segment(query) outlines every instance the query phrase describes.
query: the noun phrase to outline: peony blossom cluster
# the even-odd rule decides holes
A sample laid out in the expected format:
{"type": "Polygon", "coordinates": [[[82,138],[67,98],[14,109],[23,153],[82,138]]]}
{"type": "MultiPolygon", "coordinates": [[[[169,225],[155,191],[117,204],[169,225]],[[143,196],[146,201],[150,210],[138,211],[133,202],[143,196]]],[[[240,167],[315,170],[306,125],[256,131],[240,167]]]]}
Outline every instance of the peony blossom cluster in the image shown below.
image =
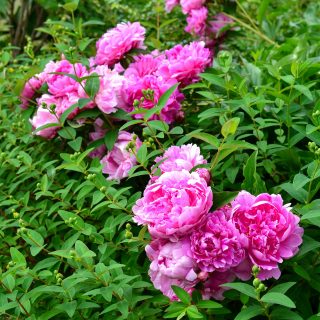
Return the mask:
{"type": "Polygon", "coordinates": [[[161,173],[160,177],[153,177],[145,190],[142,198],[138,200],[133,208],[134,218],[135,223],[146,225],[152,238],[151,242],[146,248],[147,255],[151,262],[149,274],[154,286],[161,291],[172,300],[177,299],[172,289],[172,285],[179,286],[189,293],[198,288],[202,293],[204,299],[223,299],[223,293],[226,289],[222,284],[233,281],[237,277],[243,280],[248,280],[251,276],[251,270],[254,265],[258,266],[260,271],[258,275],[260,279],[279,278],[280,274],[279,265],[286,259],[293,257],[297,252],[302,240],[303,229],[298,225],[300,219],[290,211],[289,205],[284,205],[280,195],[261,194],[256,197],[245,191],[241,191],[231,203],[215,211],[210,210],[214,201],[210,184],[210,176],[208,170],[204,168],[199,168],[190,173],[196,166],[206,165],[206,160],[201,156],[199,148],[194,144],[178,146],[172,146],[160,157],[156,158],[155,167],[159,168],[161,173]]]}
{"type": "MultiPolygon", "coordinates": [[[[106,115],[112,115],[120,109],[130,113],[136,108],[145,109],[150,109],[157,105],[161,96],[169,89],[175,85],[179,84],[166,103],[159,114],[153,115],[151,119],[160,119],[170,124],[184,117],[181,103],[185,96],[180,92],[180,88],[197,81],[199,73],[203,72],[212,62],[211,51],[205,47],[204,42],[194,42],[186,46],[178,45],[164,52],[155,51],[131,57],[131,62],[126,69],[120,64],[133,49],[144,50],[145,29],[138,22],[118,24],[115,28],[107,31],[96,43],[96,55],[89,59],[88,67],[80,63],[72,63],[64,57],[58,61],[51,61],[45,66],[44,70],[27,81],[21,93],[21,107],[25,109],[34,104],[36,108],[34,115],[30,121],[37,134],[48,139],[54,138],[61,127],[60,117],[68,109],[67,119],[71,120],[85,109],[96,108],[106,115]],[[95,78],[99,78],[99,89],[92,95],[92,88],[85,84],[95,78]]],[[[142,118],[143,114],[133,113],[132,118],[142,118]]]]}
{"type": "Polygon", "coordinates": [[[224,14],[223,13],[219,13],[211,18],[209,19],[208,15],[209,15],[207,7],[205,5],[207,0],[166,0],[165,4],[165,8],[167,12],[171,12],[174,8],[180,4],[182,12],[187,16],[187,26],[185,27],[185,31],[193,35],[201,38],[207,42],[211,44],[213,40],[220,37],[224,35],[221,31],[225,26],[233,23],[233,20],[224,14]]]}

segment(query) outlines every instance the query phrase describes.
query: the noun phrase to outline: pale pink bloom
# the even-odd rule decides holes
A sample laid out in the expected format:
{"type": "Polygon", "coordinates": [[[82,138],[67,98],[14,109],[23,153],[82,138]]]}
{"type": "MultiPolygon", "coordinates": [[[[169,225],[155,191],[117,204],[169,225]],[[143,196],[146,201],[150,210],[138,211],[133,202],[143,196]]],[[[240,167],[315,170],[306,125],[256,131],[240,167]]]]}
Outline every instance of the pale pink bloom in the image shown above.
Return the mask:
{"type": "Polygon", "coordinates": [[[209,31],[211,31],[216,37],[216,38],[223,35],[225,33],[221,33],[220,30],[224,27],[229,24],[232,24],[234,21],[230,18],[222,13],[219,13],[213,17],[213,20],[208,23],[210,24],[209,31]]]}
{"type": "MultiPolygon", "coordinates": [[[[136,165],[137,163],[135,155],[131,152],[127,150],[128,143],[132,141],[133,137],[131,133],[125,131],[121,131],[115,144],[112,150],[108,152],[106,156],[101,159],[101,163],[103,166],[102,172],[109,175],[107,180],[120,180],[126,177],[128,177],[128,173],[132,167],[136,165]]],[[[141,142],[137,137],[136,144],[136,153],[142,144],[141,142]]]]}
{"type": "Polygon", "coordinates": [[[139,55],[134,58],[135,61],[130,64],[126,70],[124,74],[125,77],[143,78],[144,76],[149,75],[155,74],[164,58],[164,55],[155,56],[152,54],[148,54],[144,55],[139,55]]]}
{"type": "Polygon", "coordinates": [[[165,9],[169,14],[173,9],[173,8],[177,6],[179,4],[179,0],[165,0],[165,9]]]}
{"type": "MultiPolygon", "coordinates": [[[[140,104],[140,108],[149,109],[153,108],[158,102],[160,97],[177,82],[174,80],[164,80],[160,77],[152,75],[148,75],[141,78],[131,78],[126,81],[122,89],[122,96],[124,104],[121,106],[125,111],[130,112],[134,110],[134,102],[142,98],[145,100],[140,104]],[[146,96],[144,92],[149,89],[153,91],[152,97],[146,96]]],[[[168,123],[171,123],[178,119],[183,118],[183,113],[180,102],[183,100],[184,96],[176,89],[169,98],[165,106],[160,113],[160,117],[155,114],[149,119],[160,119],[168,123]]],[[[137,119],[143,118],[143,114],[136,114],[132,116],[137,119]]]]}
{"type": "Polygon", "coordinates": [[[206,22],[208,14],[208,11],[206,7],[201,7],[201,8],[193,10],[192,9],[187,18],[187,25],[185,29],[185,31],[191,34],[194,34],[199,36],[204,35],[206,27],[206,22]]]}
{"type": "Polygon", "coordinates": [[[210,273],[209,278],[204,282],[203,286],[202,295],[204,300],[208,300],[212,299],[219,300],[223,300],[224,298],[223,293],[228,290],[230,290],[226,287],[222,287],[221,285],[234,281],[236,277],[235,276],[231,271],[228,270],[224,272],[214,272],[210,273]]]}
{"type": "Polygon", "coordinates": [[[124,80],[123,76],[119,75],[116,71],[111,70],[106,66],[98,66],[91,72],[99,75],[100,83],[99,91],[96,95],[94,100],[99,109],[103,112],[107,114],[113,113],[117,111],[119,103],[120,95],[120,91],[122,87],[124,80]]]}
{"type": "Polygon", "coordinates": [[[45,125],[53,123],[58,124],[55,126],[43,129],[35,133],[35,134],[43,137],[47,139],[51,139],[55,137],[57,131],[60,127],[57,119],[54,114],[50,113],[49,110],[39,107],[36,112],[32,119],[30,119],[30,122],[34,130],[39,128],[45,125]]]}
{"type": "Polygon", "coordinates": [[[185,14],[187,14],[192,11],[190,10],[198,9],[202,7],[206,1],[207,0],[180,0],[181,8],[182,6],[182,12],[185,14]]]}
{"type": "Polygon", "coordinates": [[[122,63],[117,63],[113,66],[113,70],[119,73],[121,73],[125,71],[125,70],[121,64],[122,63]]]}
{"type": "Polygon", "coordinates": [[[143,198],[138,200],[132,210],[135,215],[133,219],[136,223],[147,225],[150,233],[153,237],[168,238],[174,241],[181,237],[191,233],[194,228],[203,222],[212,205],[212,201],[213,195],[210,187],[208,187],[206,181],[200,177],[196,172],[190,173],[186,170],[174,171],[163,173],[154,183],[147,186],[144,192],[143,198]]]}
{"type": "Polygon", "coordinates": [[[95,62],[100,65],[105,64],[110,66],[120,61],[124,56],[128,52],[133,49],[145,49],[143,44],[145,37],[145,28],[142,27],[139,22],[129,23],[122,23],[118,24],[115,28],[109,30],[96,42],[97,53],[95,58],[95,62]]]}
{"type": "Polygon", "coordinates": [[[199,281],[197,277],[197,266],[195,262],[191,257],[190,246],[190,241],[187,237],[177,242],[167,242],[159,239],[151,242],[145,249],[148,257],[151,261],[149,272],[149,275],[153,283],[155,288],[159,289],[163,294],[167,296],[172,300],[178,300],[171,287],[173,285],[179,286],[191,294],[195,286],[199,281]]]}
{"type": "Polygon", "coordinates": [[[155,159],[156,164],[157,162],[164,161],[158,166],[162,173],[173,171],[180,171],[184,169],[190,171],[194,167],[201,164],[206,164],[207,162],[200,153],[200,149],[197,145],[193,144],[187,144],[189,145],[176,146],[172,146],[164,152],[163,156],[160,156],[155,159]]]}
{"type": "MultiPolygon", "coordinates": [[[[225,211],[230,211],[230,207],[226,207],[209,214],[205,223],[191,234],[191,248],[192,256],[196,261],[199,267],[202,271],[209,272],[217,271],[222,272],[227,271],[234,267],[239,265],[245,259],[245,248],[247,244],[247,240],[245,236],[241,235],[232,223],[233,222],[227,220],[225,211]]],[[[231,213],[227,213],[228,216],[231,213]]]]}
{"type": "Polygon", "coordinates": [[[76,94],[80,88],[80,84],[72,78],[64,74],[70,74],[77,77],[77,78],[81,78],[88,75],[86,67],[79,63],[72,64],[67,60],[62,60],[56,62],[50,61],[45,68],[43,72],[47,74],[46,81],[48,85],[48,92],[57,97],[60,97],[69,94],[76,94]],[[58,72],[59,73],[65,73],[63,74],[54,74],[58,72]]]}
{"type": "Polygon", "coordinates": [[[26,109],[30,104],[31,100],[36,94],[37,92],[45,82],[46,80],[46,73],[42,72],[38,74],[37,74],[32,77],[26,82],[24,87],[20,95],[20,99],[22,103],[20,106],[22,109],[26,109]]]}
{"type": "Polygon", "coordinates": [[[205,48],[205,43],[201,41],[199,42],[193,42],[188,45],[182,46],[180,44],[165,52],[167,59],[168,60],[164,60],[159,69],[158,74],[166,79],[170,79],[174,78],[184,86],[199,80],[199,74],[205,70],[211,63],[211,53],[209,49],[205,48]]]}
{"type": "MultiPolygon", "coordinates": [[[[104,122],[101,118],[97,118],[94,123],[94,131],[89,133],[89,137],[91,141],[95,141],[103,138],[105,135],[107,131],[104,127],[104,122]]],[[[107,151],[105,144],[104,143],[98,147],[88,155],[92,158],[93,158],[97,157],[101,159],[106,153],[107,151]]]]}
{"type": "Polygon", "coordinates": [[[279,267],[279,263],[283,263],[283,259],[288,259],[294,256],[298,252],[298,248],[302,241],[303,230],[298,224],[300,219],[290,211],[289,205],[283,205],[283,201],[281,195],[277,195],[261,194],[256,197],[245,191],[241,191],[232,204],[232,221],[238,230],[248,238],[248,258],[251,263],[260,267],[259,278],[264,279],[272,277],[279,278],[281,273],[279,267]]]}

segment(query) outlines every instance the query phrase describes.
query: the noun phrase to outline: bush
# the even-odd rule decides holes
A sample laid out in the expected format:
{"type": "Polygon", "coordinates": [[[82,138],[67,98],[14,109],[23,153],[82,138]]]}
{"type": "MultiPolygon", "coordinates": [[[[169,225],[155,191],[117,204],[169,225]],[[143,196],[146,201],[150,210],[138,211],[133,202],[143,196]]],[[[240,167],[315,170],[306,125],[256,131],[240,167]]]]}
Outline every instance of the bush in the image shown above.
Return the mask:
{"type": "Polygon", "coordinates": [[[45,11],[48,19],[31,37],[9,45],[9,32],[0,40],[7,44],[1,50],[0,111],[0,206],[1,266],[0,313],[4,319],[183,319],[317,319],[319,311],[320,276],[319,259],[320,120],[319,73],[319,5],[311,1],[277,1],[206,2],[210,24],[199,26],[189,10],[185,21],[183,1],[169,13],[165,12],[165,4],[158,1],[134,1],[135,6],[123,1],[104,1],[52,3],[52,8],[42,1],[29,2],[45,11]],[[110,31],[118,22],[140,20],[141,24],[121,25],[110,31]],[[25,48],[19,53],[17,45],[25,48]],[[107,28],[109,33],[100,38],[107,28]],[[149,54],[144,59],[139,54],[149,54]]]}

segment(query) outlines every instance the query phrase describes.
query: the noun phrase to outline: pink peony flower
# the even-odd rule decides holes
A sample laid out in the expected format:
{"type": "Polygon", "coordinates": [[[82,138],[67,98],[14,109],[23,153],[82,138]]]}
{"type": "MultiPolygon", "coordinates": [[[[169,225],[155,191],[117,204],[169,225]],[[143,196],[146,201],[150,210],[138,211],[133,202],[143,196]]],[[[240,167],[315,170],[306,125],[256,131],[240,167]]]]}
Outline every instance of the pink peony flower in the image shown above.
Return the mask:
{"type": "MultiPolygon", "coordinates": [[[[103,138],[108,130],[104,129],[104,122],[102,119],[98,118],[97,118],[94,123],[94,132],[89,133],[89,137],[91,141],[95,141],[103,138]]],[[[100,160],[107,151],[105,144],[104,143],[98,147],[88,155],[92,158],[98,157],[100,160]]]]}
{"type": "Polygon", "coordinates": [[[35,129],[40,128],[40,127],[48,124],[55,123],[58,125],[54,126],[43,129],[35,133],[35,134],[43,137],[47,139],[51,139],[55,137],[57,131],[60,127],[57,119],[55,115],[49,112],[50,111],[41,107],[37,109],[36,113],[30,121],[31,124],[34,130],[35,129]]]}
{"type": "Polygon", "coordinates": [[[191,236],[191,248],[192,256],[196,261],[199,267],[202,271],[209,272],[217,271],[224,272],[240,264],[244,260],[245,256],[246,239],[243,235],[241,236],[239,232],[231,222],[227,220],[226,215],[229,215],[230,208],[228,206],[209,214],[205,223],[199,229],[194,231],[191,236]]]}
{"type": "Polygon", "coordinates": [[[208,185],[210,184],[211,176],[210,171],[208,169],[204,168],[197,168],[195,171],[198,175],[206,181],[208,185]]]}
{"type": "Polygon", "coordinates": [[[206,164],[207,162],[200,153],[200,149],[197,145],[193,144],[187,144],[189,145],[176,146],[172,146],[164,152],[163,156],[160,156],[155,159],[156,163],[163,161],[159,166],[162,173],[173,171],[180,171],[184,169],[189,171],[197,165],[202,164],[206,164]]]}
{"type": "Polygon", "coordinates": [[[46,74],[42,73],[41,73],[34,76],[27,81],[20,95],[20,99],[22,103],[20,107],[23,109],[25,109],[30,105],[30,101],[41,87],[44,83],[46,78],[46,74]]]}
{"type": "Polygon", "coordinates": [[[153,283],[155,288],[159,289],[163,294],[167,296],[172,300],[178,300],[171,287],[172,285],[176,285],[184,289],[189,293],[192,293],[194,287],[199,281],[197,278],[197,266],[195,262],[191,257],[190,246],[190,241],[187,237],[177,242],[168,242],[161,240],[153,240],[145,249],[148,257],[151,261],[149,272],[149,275],[153,283]]]}
{"type": "Polygon", "coordinates": [[[152,54],[148,54],[144,55],[139,55],[135,57],[135,61],[130,64],[126,70],[124,74],[127,78],[131,77],[136,78],[142,78],[147,75],[150,75],[155,74],[164,58],[164,55],[155,56],[152,54]]]}
{"type": "Polygon", "coordinates": [[[120,91],[123,84],[124,78],[115,71],[111,70],[106,66],[98,66],[91,72],[100,75],[100,85],[99,90],[95,97],[95,102],[99,109],[103,112],[107,114],[113,113],[117,111],[119,103],[120,91]]]}
{"type": "Polygon", "coordinates": [[[182,6],[182,11],[184,14],[188,14],[192,10],[201,8],[206,1],[207,0],[180,0],[181,8],[182,6]]]}
{"type": "Polygon", "coordinates": [[[154,183],[147,186],[144,192],[143,198],[139,199],[133,208],[134,218],[135,223],[147,225],[150,233],[153,237],[168,238],[175,242],[180,237],[185,236],[193,230],[197,226],[203,222],[212,205],[212,201],[213,195],[210,187],[208,187],[206,181],[200,177],[196,172],[190,173],[186,170],[176,171],[167,172],[160,176],[154,183]]]}
{"type": "Polygon", "coordinates": [[[80,87],[81,87],[79,83],[70,77],[66,75],[62,74],[51,74],[54,72],[59,72],[74,75],[80,78],[88,75],[86,67],[79,63],[72,64],[67,60],[63,60],[55,62],[52,61],[47,64],[43,72],[47,74],[46,81],[48,85],[48,92],[55,96],[60,97],[69,94],[77,94],[80,87]]]}
{"type": "Polygon", "coordinates": [[[206,7],[201,7],[201,8],[193,10],[192,9],[187,18],[187,26],[185,29],[185,31],[191,34],[194,34],[199,36],[204,35],[206,27],[206,22],[208,14],[208,11],[206,7]]]}
{"type": "Polygon", "coordinates": [[[142,27],[139,22],[129,23],[120,23],[114,28],[108,31],[100,38],[96,44],[97,52],[95,59],[95,62],[100,65],[105,64],[110,66],[120,61],[126,53],[135,48],[144,49],[143,43],[145,38],[145,28],[142,27]]]}
{"type": "MultiPolygon", "coordinates": [[[[107,179],[110,180],[114,179],[119,180],[124,178],[128,176],[128,172],[133,166],[137,164],[136,159],[133,153],[126,150],[126,149],[129,142],[133,141],[133,137],[131,133],[125,131],[121,131],[115,144],[112,150],[105,156],[101,159],[101,163],[103,166],[102,172],[109,175],[107,179]]],[[[140,148],[142,144],[140,140],[137,137],[136,144],[136,152],[140,148]]]]}
{"type": "Polygon", "coordinates": [[[173,8],[177,6],[179,4],[179,0],[165,0],[165,9],[169,14],[173,9],[173,8]]]}
{"type": "Polygon", "coordinates": [[[210,24],[209,31],[211,31],[216,37],[216,38],[223,35],[224,34],[220,32],[221,29],[227,25],[233,23],[234,21],[230,18],[222,13],[219,13],[213,17],[213,20],[208,23],[210,24]]]}
{"type": "MultiPolygon", "coordinates": [[[[140,105],[141,108],[150,109],[155,106],[164,92],[165,92],[177,82],[174,80],[165,81],[160,77],[152,75],[148,75],[141,78],[128,79],[123,87],[122,92],[123,101],[124,101],[123,109],[129,112],[134,111],[134,105],[135,100],[145,99],[140,105]],[[145,94],[146,90],[151,90],[151,97],[145,94]]],[[[155,114],[149,119],[158,119],[160,118],[167,123],[171,123],[178,119],[183,118],[180,101],[185,97],[176,89],[167,102],[166,106],[161,110],[160,117],[155,114]]],[[[135,114],[134,118],[138,119],[143,118],[143,114],[135,114]]]]}
{"type": "Polygon", "coordinates": [[[232,221],[238,230],[248,238],[248,258],[251,263],[260,267],[259,277],[263,280],[272,277],[279,278],[281,273],[279,269],[279,263],[282,263],[284,259],[292,258],[298,251],[298,247],[302,242],[303,229],[298,225],[299,221],[299,217],[290,212],[290,205],[283,205],[283,201],[280,195],[261,194],[256,197],[245,191],[241,191],[232,204],[232,221]]]}
{"type": "Polygon", "coordinates": [[[161,65],[158,72],[164,79],[170,79],[174,78],[184,86],[199,80],[198,75],[205,70],[205,68],[209,66],[212,60],[210,50],[204,47],[206,43],[202,42],[193,42],[188,45],[183,46],[181,45],[177,45],[171,49],[165,52],[167,59],[161,65]]]}
{"type": "Polygon", "coordinates": [[[223,287],[220,285],[234,281],[236,277],[235,276],[231,271],[226,271],[224,272],[216,272],[210,273],[210,275],[206,282],[204,282],[202,293],[203,299],[208,300],[212,299],[212,298],[216,300],[223,300],[224,298],[223,293],[228,290],[230,290],[226,287],[223,287]]]}

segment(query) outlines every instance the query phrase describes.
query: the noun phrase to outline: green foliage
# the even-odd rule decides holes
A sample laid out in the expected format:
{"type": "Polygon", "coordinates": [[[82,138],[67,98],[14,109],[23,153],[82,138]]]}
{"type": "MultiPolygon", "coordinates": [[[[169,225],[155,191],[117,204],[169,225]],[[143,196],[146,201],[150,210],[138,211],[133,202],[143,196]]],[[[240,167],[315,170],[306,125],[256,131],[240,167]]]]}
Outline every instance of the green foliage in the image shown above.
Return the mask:
{"type": "MultiPolygon", "coordinates": [[[[148,28],[147,45],[151,48],[164,49],[173,44],[192,39],[183,32],[185,20],[177,8],[171,15],[165,15],[162,1],[120,1],[108,0],[86,1],[29,1],[30,15],[24,16],[25,5],[16,0],[13,12],[6,13],[10,1],[0,1],[1,32],[0,72],[0,228],[1,245],[0,300],[0,317],[4,319],[130,319],[249,319],[316,319],[319,312],[320,272],[319,250],[320,204],[319,196],[320,182],[320,95],[318,78],[320,70],[319,4],[313,1],[243,1],[222,6],[219,1],[210,3],[211,10],[218,12],[223,9],[239,19],[236,27],[229,31],[224,43],[212,66],[201,75],[201,81],[183,90],[186,98],[183,106],[186,116],[184,123],[173,126],[159,120],[148,120],[161,111],[174,88],[168,89],[156,107],[145,113],[143,119],[133,120],[126,114],[116,114],[122,121],[119,129],[111,128],[104,139],[88,145],[86,137],[90,126],[100,113],[94,110],[83,110],[78,117],[86,116],[88,124],[80,125],[67,117],[77,107],[83,109],[91,99],[81,99],[61,116],[59,123],[50,125],[61,127],[57,139],[46,141],[32,135],[28,120],[34,110],[20,111],[17,97],[26,79],[38,72],[50,60],[65,54],[70,61],[82,61],[87,64],[97,38],[108,28],[123,20],[140,21],[148,28]],[[171,145],[180,145],[189,142],[197,143],[206,157],[211,174],[215,209],[229,202],[244,188],[252,193],[281,193],[286,203],[290,203],[305,229],[304,242],[295,258],[281,264],[283,274],[279,281],[269,280],[260,287],[250,283],[238,282],[224,285],[232,290],[225,293],[226,299],[221,302],[200,300],[197,289],[191,297],[182,288],[172,287],[180,301],[171,302],[153,287],[147,274],[149,266],[143,248],[151,240],[145,229],[132,224],[132,207],[145,188],[155,158],[171,145]],[[112,150],[119,130],[133,129],[144,142],[136,155],[138,164],[130,170],[129,179],[121,184],[105,179],[98,160],[91,160],[86,156],[100,143],[112,150]],[[33,37],[28,41],[24,36],[13,43],[9,23],[33,37]],[[37,25],[30,17],[39,10],[44,12],[37,25]],[[26,44],[25,52],[17,51],[26,44]],[[17,24],[21,16],[24,25],[17,24]]],[[[94,75],[76,81],[85,82],[85,90],[92,99],[99,89],[99,77],[94,75]]]]}

